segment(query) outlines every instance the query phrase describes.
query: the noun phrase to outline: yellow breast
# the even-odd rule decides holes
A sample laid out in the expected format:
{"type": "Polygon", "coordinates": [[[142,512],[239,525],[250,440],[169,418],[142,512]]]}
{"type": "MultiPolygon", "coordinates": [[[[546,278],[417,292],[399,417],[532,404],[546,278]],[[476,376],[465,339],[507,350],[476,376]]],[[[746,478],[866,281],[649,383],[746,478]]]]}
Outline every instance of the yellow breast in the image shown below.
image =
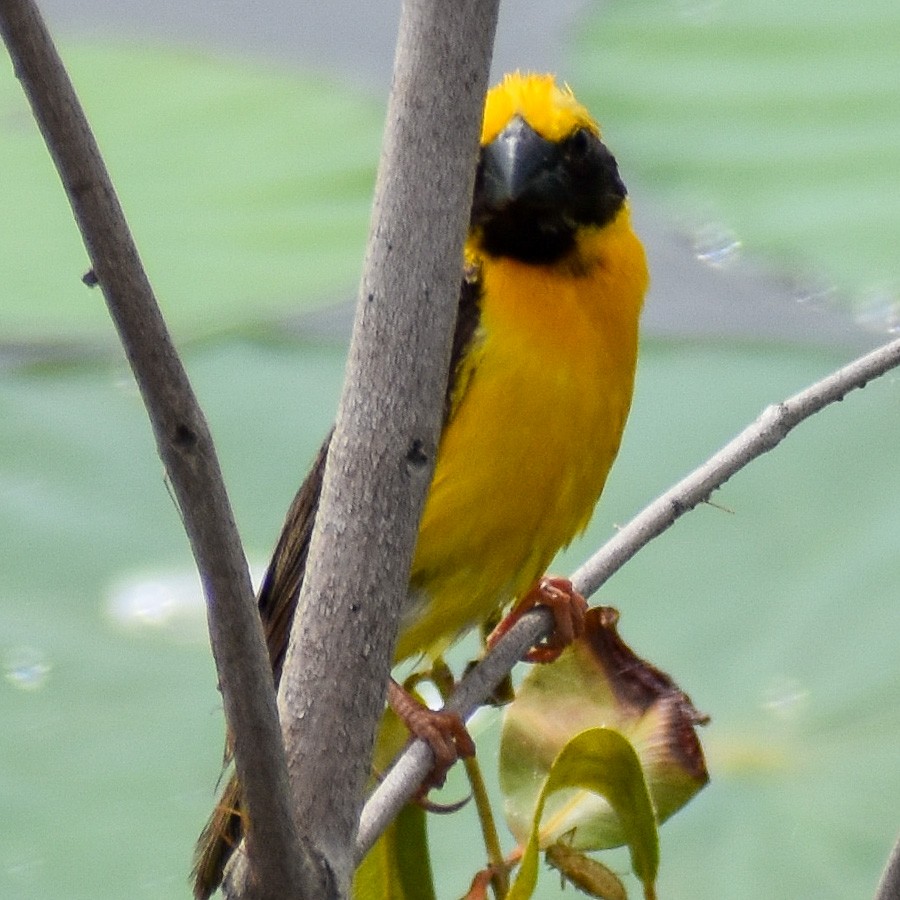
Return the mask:
{"type": "Polygon", "coordinates": [[[627,206],[603,229],[585,229],[575,253],[555,266],[535,266],[504,258],[479,258],[471,246],[468,257],[478,269],[482,292],[481,320],[478,333],[458,372],[459,394],[441,439],[433,483],[425,506],[411,577],[411,594],[419,601],[403,623],[396,653],[398,661],[420,653],[440,653],[459,633],[484,619],[524,591],[543,573],[557,552],[586,527],[618,449],[631,400],[636,360],[638,320],[648,277],[642,248],[630,227],[627,206]]]}

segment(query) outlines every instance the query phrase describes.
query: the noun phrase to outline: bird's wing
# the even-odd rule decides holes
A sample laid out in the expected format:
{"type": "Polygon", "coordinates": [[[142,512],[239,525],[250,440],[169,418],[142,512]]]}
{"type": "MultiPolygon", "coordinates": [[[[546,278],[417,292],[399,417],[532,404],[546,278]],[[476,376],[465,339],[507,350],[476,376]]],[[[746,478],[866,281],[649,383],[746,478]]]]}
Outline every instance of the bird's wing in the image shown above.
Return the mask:
{"type": "Polygon", "coordinates": [[[275,685],[279,684],[297,600],[303,581],[314,520],[321,492],[325,463],[332,432],[328,433],[308,473],[291,504],[258,595],[258,606],[265,633],[275,685]]]}
{"type": "MultiPolygon", "coordinates": [[[[258,603],[276,686],[279,684],[294,614],[304,576],[313,524],[319,502],[327,453],[331,437],[329,433],[319,450],[310,470],[292,502],[259,592],[258,603]]],[[[445,422],[450,419],[467,387],[460,383],[461,363],[477,334],[479,315],[479,285],[475,277],[463,280],[451,353],[450,375],[445,398],[444,414],[445,422]]],[[[472,372],[467,366],[466,383],[470,381],[472,372]]]]}

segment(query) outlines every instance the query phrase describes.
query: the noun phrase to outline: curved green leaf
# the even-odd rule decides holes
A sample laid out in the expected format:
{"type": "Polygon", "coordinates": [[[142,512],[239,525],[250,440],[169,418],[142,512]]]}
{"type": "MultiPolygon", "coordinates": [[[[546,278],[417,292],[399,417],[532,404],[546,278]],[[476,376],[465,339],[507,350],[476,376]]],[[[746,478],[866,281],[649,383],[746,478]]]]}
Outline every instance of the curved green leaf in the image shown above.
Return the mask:
{"type": "MultiPolygon", "coordinates": [[[[629,742],[638,756],[659,823],[685,805],[707,782],[705,763],[695,726],[705,720],[670,676],[636,655],[617,633],[618,612],[608,606],[590,609],[585,620],[585,634],[551,664],[533,668],[523,682],[514,701],[505,710],[501,749],[501,784],[506,800],[506,820],[520,844],[526,843],[541,782],[564,745],[579,732],[598,726],[616,730],[629,742]]],[[[541,844],[562,839],[575,850],[595,850],[618,846],[627,841],[619,815],[603,797],[584,793],[575,805],[557,796],[548,803],[544,815],[557,824],[541,844]]]]}
{"type": "Polygon", "coordinates": [[[554,823],[545,824],[542,832],[542,819],[546,802],[551,795],[564,790],[570,790],[569,803],[577,804],[585,791],[605,798],[618,815],[631,855],[634,871],[644,886],[646,897],[652,899],[659,858],[656,818],[638,757],[630,743],[618,732],[604,728],[593,728],[576,735],[567,743],[554,762],[542,789],[534,813],[531,831],[518,875],[506,900],[525,900],[532,896],[537,880],[538,855],[545,833],[554,833],[554,823]]]}

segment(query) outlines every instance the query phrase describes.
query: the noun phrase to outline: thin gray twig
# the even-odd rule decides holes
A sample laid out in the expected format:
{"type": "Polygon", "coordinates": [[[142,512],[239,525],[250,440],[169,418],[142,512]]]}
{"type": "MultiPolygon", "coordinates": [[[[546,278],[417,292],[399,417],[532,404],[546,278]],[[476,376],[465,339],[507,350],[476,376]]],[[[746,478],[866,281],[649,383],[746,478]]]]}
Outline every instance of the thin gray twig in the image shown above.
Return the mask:
{"type": "MultiPolygon", "coordinates": [[[[574,587],[588,598],[643,547],[690,510],[706,500],[733,475],[761,455],[777,446],[798,424],[851,392],[900,365],[900,340],[895,340],[856,360],[794,396],[763,411],[759,418],[705,463],[640,512],[571,576],[574,587]]],[[[525,650],[547,635],[552,623],[549,615],[539,609],[527,614],[462,681],[447,706],[467,717],[481,704],[521,657],[525,650]]],[[[418,739],[407,748],[373,793],[362,811],[356,847],[360,860],[405,803],[414,794],[433,764],[430,748],[418,739]]],[[[884,894],[875,900],[893,900],[896,894],[884,894]]],[[[900,875],[894,873],[891,884],[895,884],[900,875]]]]}

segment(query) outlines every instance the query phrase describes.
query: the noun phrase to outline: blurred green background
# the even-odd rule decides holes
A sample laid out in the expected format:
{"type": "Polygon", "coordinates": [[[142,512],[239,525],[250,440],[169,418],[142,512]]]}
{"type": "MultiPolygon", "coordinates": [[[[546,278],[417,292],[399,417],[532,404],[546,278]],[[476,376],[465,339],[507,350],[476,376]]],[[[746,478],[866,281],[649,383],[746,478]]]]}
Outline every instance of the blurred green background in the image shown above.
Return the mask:
{"type": "MultiPolygon", "coordinates": [[[[8,64],[0,84],[0,666],[0,896],[15,898],[186,898],[191,845],[214,801],[223,725],[199,587],[139,399],[98,294],[79,282],[89,265],[49,160],[8,64]]],[[[590,531],[555,567],[567,572],[649,500],[712,453],[767,405],[805,386],[897,330],[900,202],[900,6],[886,1],[803,3],[635,0],[554,11],[551,62],[599,116],[629,186],[654,273],[633,414],[618,462],[590,531]]],[[[661,898],[869,898],[900,824],[900,670],[897,572],[900,543],[900,384],[889,376],[820,415],[639,555],[596,598],[622,610],[621,632],[637,652],[671,673],[713,721],[703,733],[713,783],[662,830],[661,898]]],[[[385,55],[396,11],[389,7],[371,44],[333,59],[266,50],[266,33],[248,31],[243,53],[195,28],[168,32],[156,19],[80,28],[58,11],[62,52],[90,115],[157,291],[214,432],[248,556],[263,567],[290,499],[332,417],[341,381],[348,306],[359,271],[381,125],[385,55]]],[[[483,856],[469,810],[431,820],[441,898],[460,897],[483,856]]],[[[541,4],[518,2],[500,23],[501,65],[545,66],[547,57],[525,42],[516,63],[517,22],[541,19],[541,4]]],[[[496,756],[496,714],[484,713],[474,725],[487,769],[496,756]]],[[[559,896],[556,876],[543,875],[539,897],[559,896]]],[[[446,789],[451,800],[466,792],[457,776],[446,789]]],[[[303,28],[282,6],[283,30],[303,28]]],[[[606,860],[627,871],[624,854],[606,860]]]]}

